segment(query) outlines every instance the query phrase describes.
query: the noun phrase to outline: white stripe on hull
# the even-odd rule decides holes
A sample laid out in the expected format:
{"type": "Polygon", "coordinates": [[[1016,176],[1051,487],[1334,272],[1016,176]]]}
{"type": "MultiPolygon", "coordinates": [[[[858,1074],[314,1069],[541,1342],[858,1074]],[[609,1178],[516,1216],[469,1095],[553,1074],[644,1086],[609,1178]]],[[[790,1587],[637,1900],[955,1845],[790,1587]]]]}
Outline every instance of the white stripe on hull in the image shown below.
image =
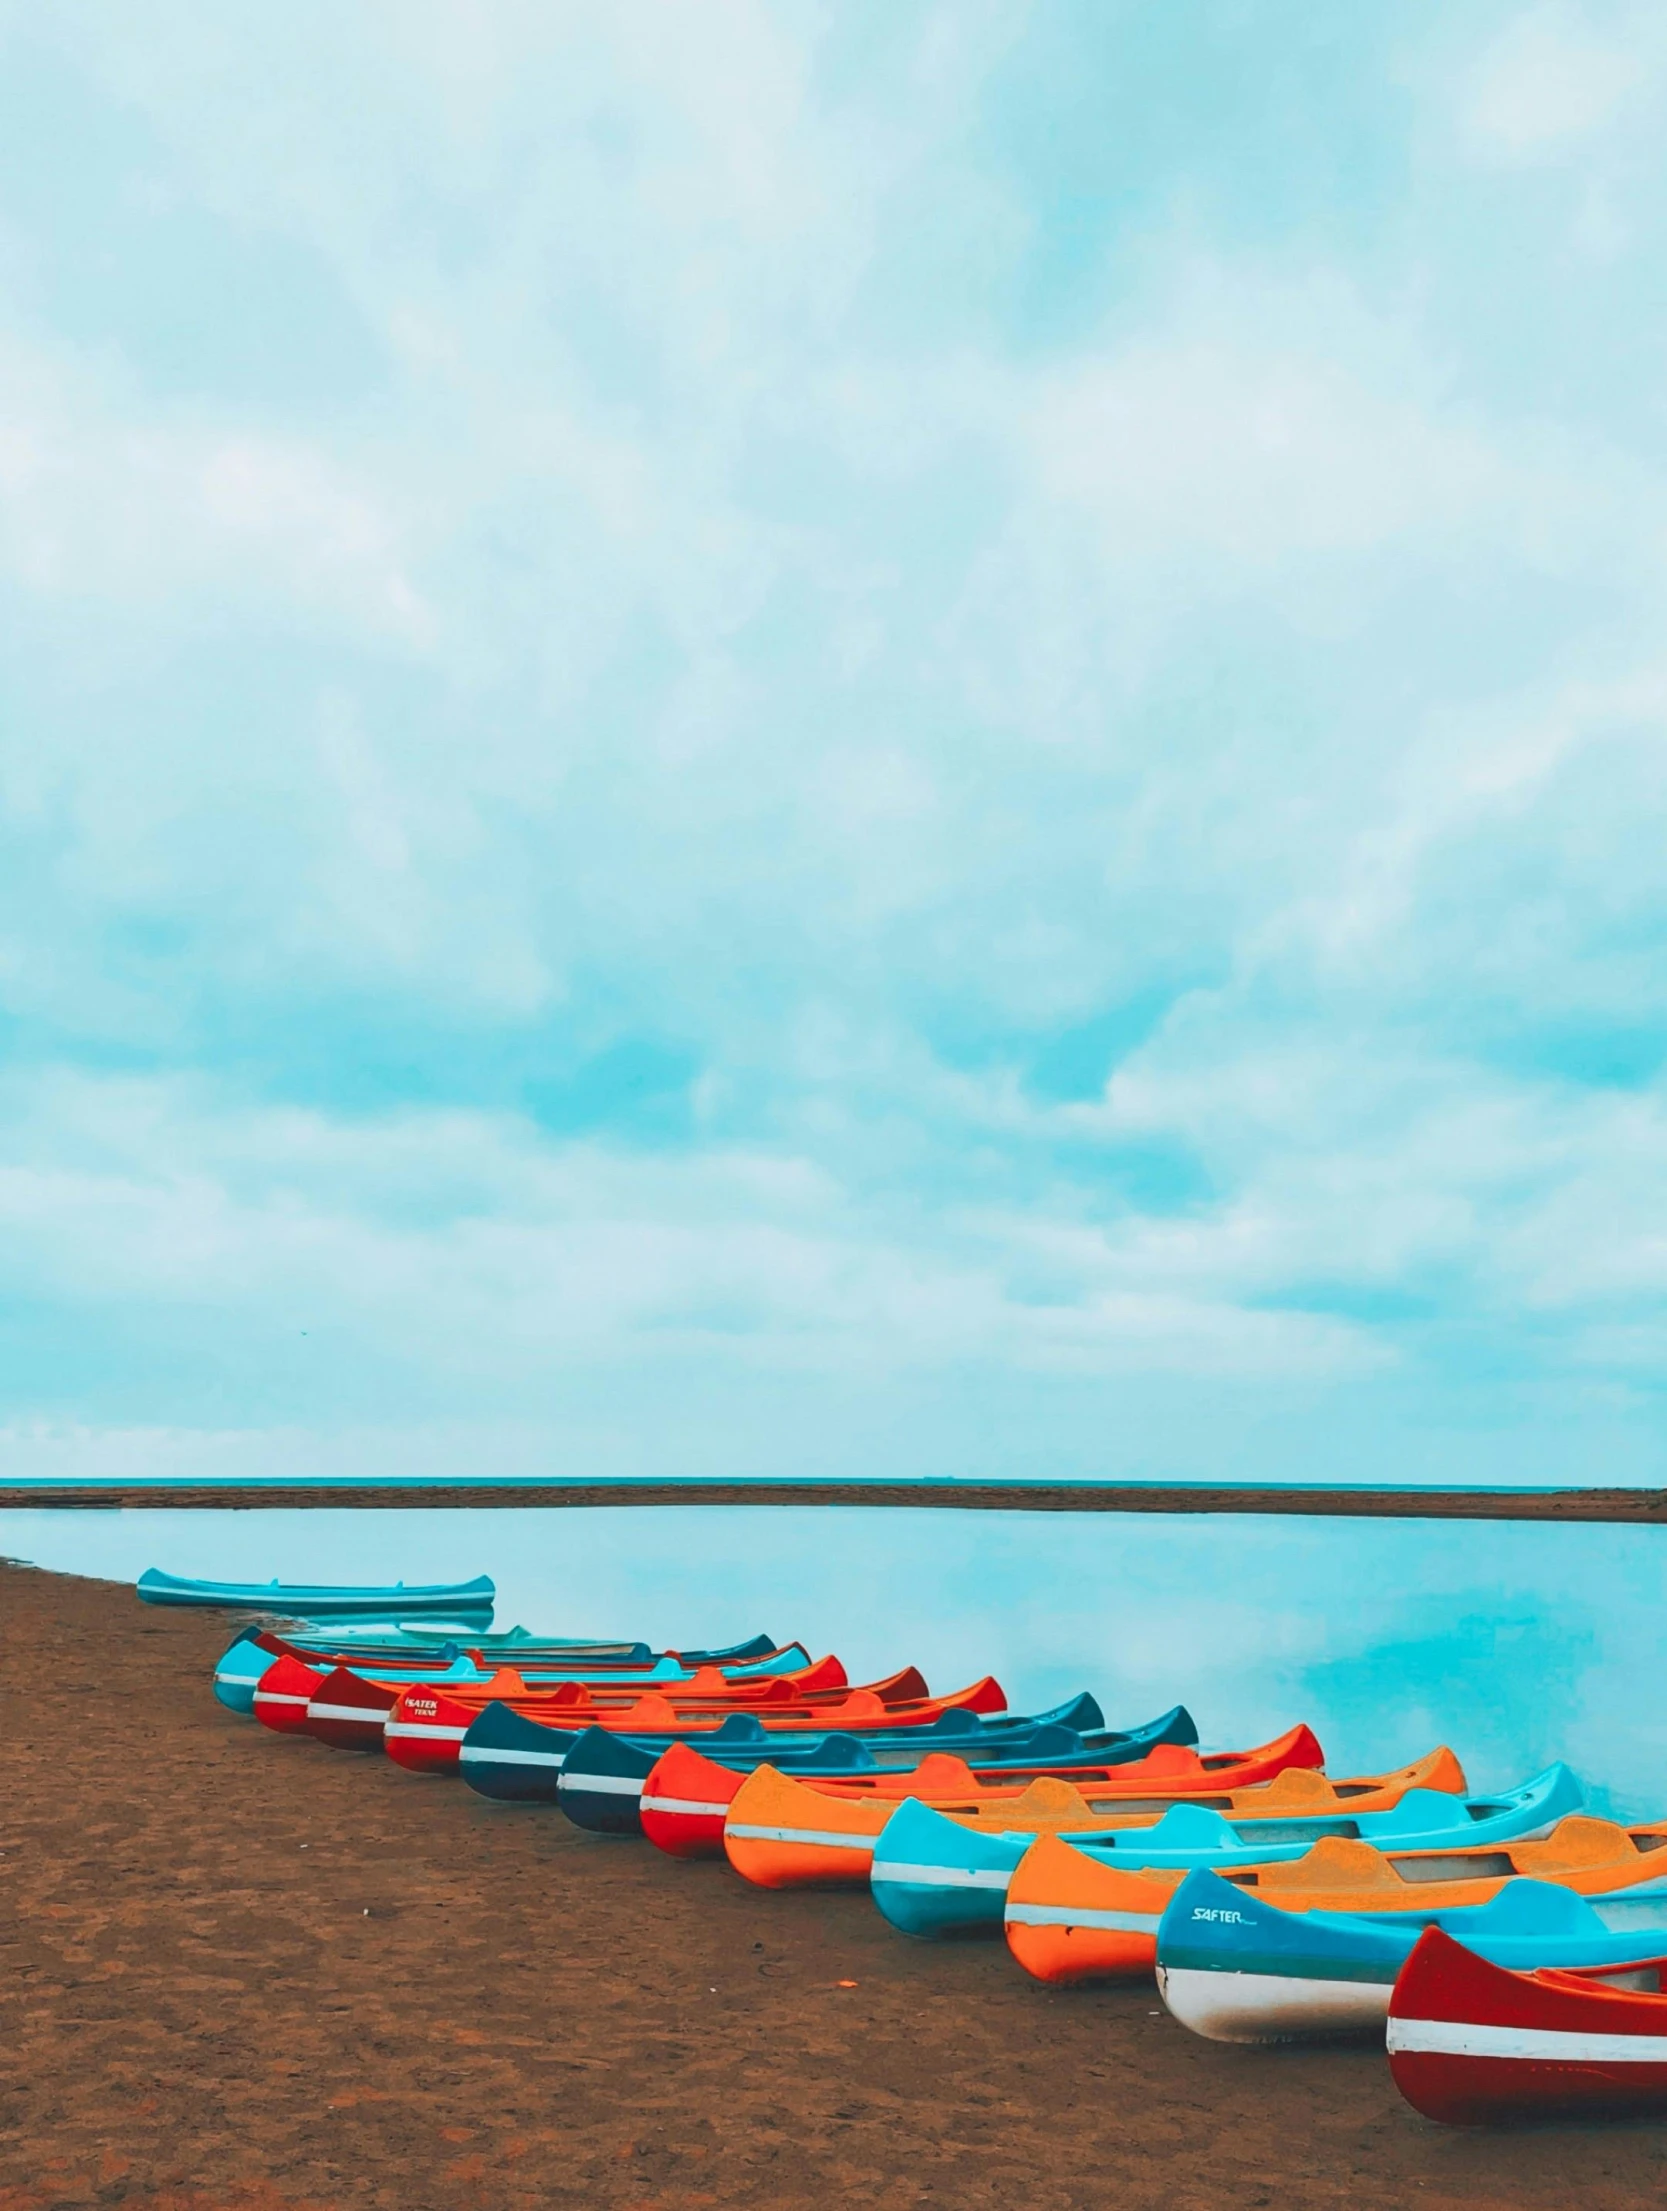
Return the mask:
{"type": "Polygon", "coordinates": [[[1169,1967],[1157,1966],[1157,1985],[1171,2013],[1195,2034],[1217,2041],[1244,2044],[1268,2043],[1307,2037],[1380,2031],[1386,2016],[1392,1983],[1340,1980],[1169,1967]]]}
{"type": "Polygon", "coordinates": [[[1100,1909],[1072,1908],[1040,1904],[1010,1904],[1005,1909],[1006,1924],[1067,1930],[1077,1928],[1121,1932],[1156,1934],[1161,1915],[1100,1909]]]}
{"type": "Polygon", "coordinates": [[[257,1692],[253,1700],[256,1705],[277,1706],[305,1709],[310,1703],[310,1698],[305,1695],[295,1695],[272,1692],[257,1692]]]}
{"type": "Polygon", "coordinates": [[[1479,2058],[1524,2060],[1558,2064],[1630,2064],[1667,2066],[1667,2036],[1576,2032],[1392,2017],[1388,2022],[1387,2045],[1391,2052],[1424,2053],[1479,2058]]]}
{"type": "Polygon", "coordinates": [[[788,1827],[762,1826],[729,1822],[726,1826],[726,1838],[751,1839],[844,1849],[861,1854],[872,1854],[875,1838],[844,1833],[804,1830],[788,1827]]]}
{"type": "Polygon", "coordinates": [[[461,1742],[466,1728],[429,1723],[397,1722],[389,1720],[384,1728],[385,1736],[390,1739],[461,1742]]]}
{"type": "Polygon", "coordinates": [[[464,1746],[461,1753],[461,1763],[484,1766],[507,1765],[553,1768],[560,1769],[565,1763],[565,1753],[524,1751],[464,1746]]]}
{"type": "Polygon", "coordinates": [[[728,1803],[707,1803],[664,1797],[652,1797],[644,1795],[641,1799],[642,1810],[692,1816],[724,1817],[728,1809],[728,1803]]]}
{"type": "Polygon", "coordinates": [[[642,1783],[639,1777],[604,1774],[574,1773],[564,1771],[559,1785],[563,1791],[594,1793],[640,1797],[642,1783]]]}
{"type": "Polygon", "coordinates": [[[309,1718],[351,1721],[380,1729],[385,1725],[386,1708],[348,1707],[309,1702],[307,1709],[309,1718]]]}
{"type": "Polygon", "coordinates": [[[876,1861],[870,1870],[873,1882],[889,1881],[923,1887],[987,1890],[1005,1893],[1010,1885],[1012,1871],[1005,1869],[974,1869],[936,1865],[917,1865],[876,1861]]]}

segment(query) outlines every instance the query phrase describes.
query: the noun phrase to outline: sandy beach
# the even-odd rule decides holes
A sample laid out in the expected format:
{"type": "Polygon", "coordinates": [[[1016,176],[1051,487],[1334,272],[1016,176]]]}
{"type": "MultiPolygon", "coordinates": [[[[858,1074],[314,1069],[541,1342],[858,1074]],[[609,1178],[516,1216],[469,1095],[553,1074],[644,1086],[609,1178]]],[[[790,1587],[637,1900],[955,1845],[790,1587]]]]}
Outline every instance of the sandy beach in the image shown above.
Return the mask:
{"type": "Polygon", "coordinates": [[[0,2211],[123,2204],[130,2211],[495,2211],[499,2205],[780,2206],[1267,2207],[1425,2205],[1472,2211],[1628,2210],[1667,2191],[1667,2131],[1638,2126],[1501,2136],[1437,2131],[1405,2109],[1377,2049],[1241,2053],[1200,2043],[1168,2020],[1150,1986],[1049,1993],[1024,1979],[1000,1945],[914,1947],[892,1933],[861,1893],[779,1897],[746,1889],[723,1865],[670,1863],[646,1845],[583,1837],[551,1809],[492,1807],[462,1787],[268,1734],[214,1702],[207,1674],[229,1631],[217,1618],[143,1611],[127,1588],[0,1566],[0,1639],[11,1736],[1,1806],[0,2211]]]}

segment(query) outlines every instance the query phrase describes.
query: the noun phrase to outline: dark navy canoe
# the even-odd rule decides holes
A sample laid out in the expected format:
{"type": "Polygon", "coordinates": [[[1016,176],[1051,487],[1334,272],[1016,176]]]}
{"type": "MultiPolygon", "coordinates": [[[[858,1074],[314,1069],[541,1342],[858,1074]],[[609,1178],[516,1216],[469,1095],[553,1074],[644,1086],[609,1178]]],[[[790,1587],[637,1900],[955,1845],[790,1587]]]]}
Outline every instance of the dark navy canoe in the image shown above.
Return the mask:
{"type": "MultiPolygon", "coordinates": [[[[695,1740],[703,1753],[744,1771],[768,1758],[785,1771],[858,1774],[886,1770],[908,1770],[929,1751],[976,1749],[987,1759],[1003,1754],[964,1724],[970,1715],[947,1713],[928,1726],[808,1738],[801,1733],[773,1734],[752,1713],[731,1713],[720,1728],[689,1737],[624,1735],[600,1728],[563,1729],[533,1720],[497,1701],[487,1706],[468,1728],[460,1748],[459,1773],[479,1794],[504,1802],[560,1803],[559,1778],[569,1752],[583,1735],[594,1734],[624,1748],[639,1784],[673,1740],[695,1740]]],[[[1038,1723],[1032,1733],[1010,1737],[1009,1754],[1018,1764],[1027,1750],[1039,1761],[1070,1758],[1082,1748],[1082,1734],[1061,1726],[1038,1723]]],[[[1093,1700],[1074,1700],[1065,1710],[1077,1709],[1093,1700]]]]}
{"type": "Polygon", "coordinates": [[[491,1613],[496,1593],[492,1578],[483,1575],[466,1582],[440,1585],[287,1585],[274,1580],[265,1584],[208,1581],[173,1576],[152,1568],[138,1578],[137,1593],[142,1601],[162,1606],[238,1608],[306,1619],[372,1614],[394,1620],[427,1613],[457,1618],[491,1613]]]}
{"type": "MultiPolygon", "coordinates": [[[[706,1754],[745,1772],[767,1758],[789,1772],[803,1771],[857,1774],[886,1770],[910,1771],[930,1750],[975,1754],[981,1763],[1105,1763],[1105,1754],[1086,1750],[1083,1730],[1100,1727],[1103,1717],[1093,1698],[1080,1695],[1049,1713],[1028,1719],[1005,1714],[988,1719],[956,1710],[920,1727],[843,1731],[826,1738],[771,1731],[751,1713],[729,1714],[721,1728],[686,1735],[626,1735],[595,1727],[565,1729],[536,1721],[500,1702],[489,1703],[470,1725],[460,1745],[459,1772],[472,1788],[495,1801],[560,1803],[559,1778],[569,1752],[582,1735],[593,1733],[629,1748],[640,1781],[673,1740],[691,1740],[706,1754]]],[[[1178,1708],[1126,1755],[1139,1756],[1155,1741],[1195,1742],[1191,1718],[1178,1708]]]]}
{"type": "MultiPolygon", "coordinates": [[[[1098,1703],[1084,1694],[1043,1715],[1002,1715],[990,1720],[963,1713],[945,1714],[928,1726],[813,1739],[775,1737],[752,1714],[732,1714],[720,1730],[676,1737],[732,1771],[744,1774],[767,1762],[796,1777],[834,1779],[913,1771],[930,1753],[957,1755],[976,1773],[1038,1769],[1061,1773],[1133,1762],[1161,1743],[1191,1744],[1197,1740],[1196,1727],[1182,1706],[1135,1730],[1107,1730],[1098,1703]]],[[[642,1784],[674,1737],[626,1737],[594,1726],[565,1750],[557,1775],[556,1801],[574,1823],[596,1833],[640,1834],[642,1784]]]]}

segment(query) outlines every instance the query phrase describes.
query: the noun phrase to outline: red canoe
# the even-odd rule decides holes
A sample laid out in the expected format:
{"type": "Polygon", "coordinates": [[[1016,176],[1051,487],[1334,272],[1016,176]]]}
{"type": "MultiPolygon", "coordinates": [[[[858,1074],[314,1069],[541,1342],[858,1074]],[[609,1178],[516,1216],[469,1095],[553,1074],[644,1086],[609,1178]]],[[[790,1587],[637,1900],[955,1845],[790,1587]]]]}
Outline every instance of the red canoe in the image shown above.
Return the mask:
{"type": "Polygon", "coordinates": [[[262,1725],[279,1732],[302,1732],[306,1729],[308,1706],[329,1670],[309,1667],[297,1656],[287,1655],[278,1658],[262,1675],[254,1690],[253,1714],[262,1725]]]}
{"type": "Polygon", "coordinates": [[[1424,2116],[1452,2125],[1506,2124],[1557,2116],[1637,2115],[1667,2111],[1667,1994],[1662,1994],[1665,1959],[1610,1967],[1521,1973],[1494,1966],[1433,1927],[1422,1936],[1400,1972],[1390,2000],[1387,2040],[1391,2070],[1400,2093],[1424,2116]]]}
{"type": "MultiPolygon", "coordinates": [[[[581,1728],[616,1710],[635,1710],[649,1691],[606,1683],[566,1683],[546,1689],[528,1684],[517,1669],[505,1666],[481,1682],[437,1683],[430,1678],[393,1681],[369,1678],[344,1665],[321,1674],[293,1660],[278,1660],[256,1689],[256,1710],[267,1724],[300,1729],[335,1748],[381,1751],[386,1718],[407,1688],[468,1703],[476,1713],[494,1700],[581,1728]],[[303,1716],[290,1716],[295,1694],[306,1683],[313,1685],[303,1716]],[[262,1706],[261,1693],[274,1680],[278,1695],[262,1706]]],[[[883,1707],[918,1699],[926,1684],[912,1667],[859,1693],[850,1691],[841,1662],[831,1656],[797,1673],[741,1683],[727,1682],[717,1667],[702,1668],[686,1683],[667,1690],[676,1709],[696,1712],[741,1710],[792,1713],[848,1703],[853,1693],[877,1695],[883,1707]]]]}

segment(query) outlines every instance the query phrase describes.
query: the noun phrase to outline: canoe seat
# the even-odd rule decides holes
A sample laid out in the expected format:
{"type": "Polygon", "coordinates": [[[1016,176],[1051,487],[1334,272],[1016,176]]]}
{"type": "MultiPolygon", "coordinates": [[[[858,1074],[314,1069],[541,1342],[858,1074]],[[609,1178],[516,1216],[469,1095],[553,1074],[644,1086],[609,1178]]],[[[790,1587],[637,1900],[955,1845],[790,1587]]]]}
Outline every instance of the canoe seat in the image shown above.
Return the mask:
{"type": "Polygon", "coordinates": [[[910,1792],[924,1796],[962,1795],[975,1793],[979,1786],[976,1776],[965,1760],[951,1753],[932,1751],[922,1758],[910,1779],[910,1792]]]}
{"type": "Polygon", "coordinates": [[[1461,1837],[1468,1829],[1468,1817],[1463,1800],[1443,1792],[1411,1788],[1393,1808],[1370,1816],[1373,1822],[1370,1832],[1375,1840],[1398,1835],[1439,1834],[1443,1828],[1451,1828],[1461,1837]]]}
{"type": "Polygon", "coordinates": [[[878,1762],[869,1748],[859,1740],[831,1734],[818,1740],[812,1749],[794,1758],[792,1770],[796,1773],[811,1775],[821,1772],[832,1775],[866,1774],[878,1770],[878,1762]]]}
{"type": "MultiPolygon", "coordinates": [[[[1171,1806],[1152,1827],[1126,1834],[1121,1838],[1124,1849],[1140,1847],[1157,1850],[1233,1848],[1242,1840],[1237,1831],[1221,1813],[1201,1805],[1182,1802],[1171,1806]]],[[[1254,1830],[1250,1830],[1245,1839],[1254,1841],[1254,1830]]]]}
{"type": "Polygon", "coordinates": [[[1485,1904],[1436,1914],[1436,1924],[1462,1941],[1485,1936],[1572,1936],[1603,1933],[1605,1923],[1585,1899],[1561,1885],[1520,1877],[1508,1881],[1498,1894],[1485,1904]]]}
{"type": "Polygon", "coordinates": [[[1201,1778],[1207,1769],[1192,1748],[1171,1744],[1161,1744],[1154,1747],[1138,1765],[1141,1776],[1188,1778],[1201,1778]]]}
{"type": "Polygon", "coordinates": [[[715,1732],[714,1741],[755,1743],[768,1740],[767,1730],[753,1713],[736,1711],[727,1715],[715,1732]]]}
{"type": "Polygon", "coordinates": [[[621,1714],[621,1732],[638,1733],[672,1733],[678,1728],[677,1711],[668,1698],[648,1693],[637,1700],[621,1714]]]}
{"type": "Polygon", "coordinates": [[[1512,1853],[1522,1871],[1529,1874],[1611,1863],[1637,1855],[1637,1846],[1628,1831],[1615,1822],[1584,1814],[1571,1814],[1560,1820],[1550,1836],[1540,1841],[1517,1845],[1512,1853]]]}
{"type": "Polygon", "coordinates": [[[1071,1782],[1060,1777],[1043,1775],[1031,1781],[1016,1800],[1006,1808],[1011,1814],[1080,1815],[1085,1809],[1083,1795],[1071,1782]]]}
{"type": "Polygon", "coordinates": [[[1261,1816],[1263,1804],[1282,1810],[1303,1807],[1330,1807],[1336,1800],[1336,1786],[1321,1772],[1310,1768],[1286,1767],[1255,1793],[1255,1816],[1261,1816]]]}
{"type": "Polygon", "coordinates": [[[1270,1892],[1280,1889],[1311,1892],[1333,1892],[1357,1889],[1380,1893],[1394,1881],[1381,1852],[1362,1841],[1328,1835],[1317,1842],[1301,1859],[1270,1864],[1258,1870],[1257,1888],[1270,1892]]]}

